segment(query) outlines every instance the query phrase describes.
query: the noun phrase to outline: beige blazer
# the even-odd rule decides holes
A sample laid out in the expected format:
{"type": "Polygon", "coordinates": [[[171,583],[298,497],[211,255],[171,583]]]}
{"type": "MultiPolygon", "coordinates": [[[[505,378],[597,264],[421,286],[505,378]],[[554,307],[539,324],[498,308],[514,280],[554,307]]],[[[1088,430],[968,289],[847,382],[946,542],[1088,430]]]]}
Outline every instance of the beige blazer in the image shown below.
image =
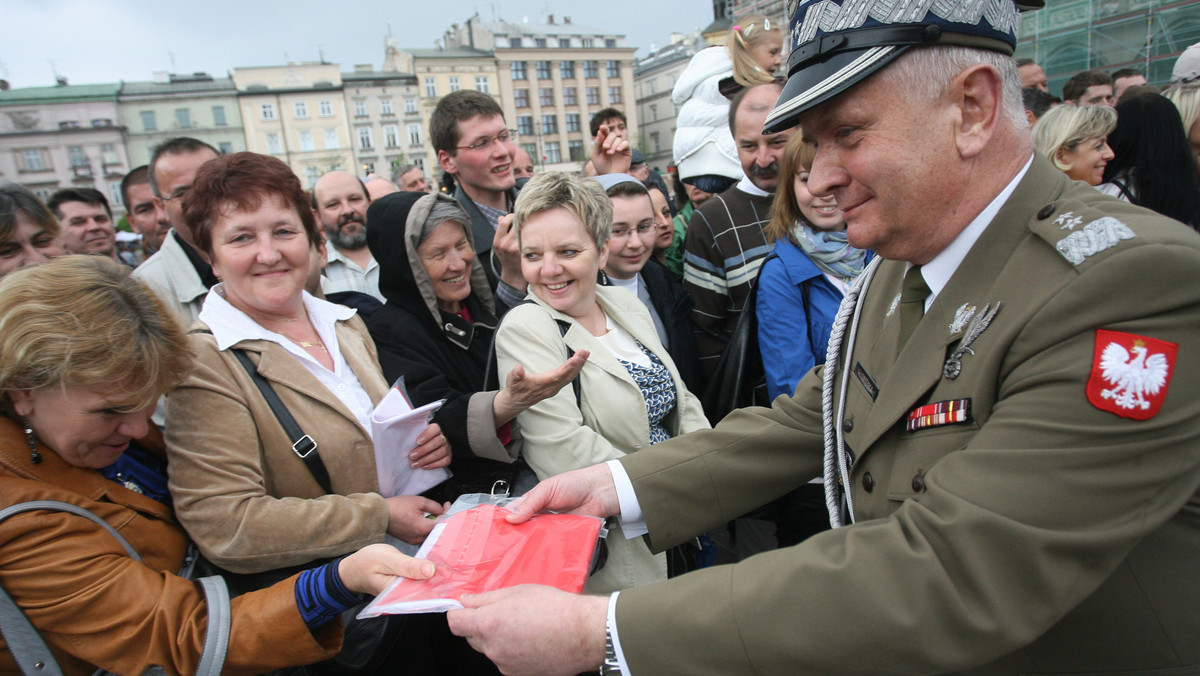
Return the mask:
{"type": "MultiPolygon", "coordinates": [[[[519,305],[508,312],[497,333],[496,348],[501,379],[518,363],[529,372],[540,373],[560,366],[567,358],[567,345],[575,351],[587,350],[591,353],[579,377],[582,404],[577,405],[573,388],[569,385],[517,416],[524,441],[523,456],[540,479],[623,456],[650,447],[650,430],[642,392],[623,365],[590,333],[569,316],[554,310],[532,295],[533,304],[519,305]],[[567,321],[571,326],[564,336],[555,321],[567,321]]],[[[663,360],[676,383],[677,405],[663,422],[672,436],[709,427],[698,399],[687,390],[670,356],[661,344],[646,307],[627,290],[610,287],[598,287],[597,300],[607,315],[663,360]]],[[[666,579],[665,556],[651,554],[642,539],[627,540],[617,527],[608,534],[609,562],[588,581],[587,592],[610,591],[666,579]]]]}
{"type": "MultiPolygon", "coordinates": [[[[270,341],[246,340],[237,343],[257,365],[259,373],[268,380],[303,430],[313,437],[330,476],[333,494],[326,495],[301,459],[290,449],[292,444],[253,382],[231,351],[220,351],[212,335],[192,332],[189,338],[197,357],[196,370],[184,384],[170,393],[165,434],[169,460],[170,488],[178,519],[208,559],[234,572],[248,573],[307,563],[315,559],[338,556],[383,540],[388,520],[388,508],[379,494],[372,441],[350,411],[291,354],[270,341]]],[[[340,352],[375,404],[387,393],[373,344],[361,319],[356,316],[335,325],[340,352]]],[[[207,328],[199,321],[193,328],[207,328]]]]}

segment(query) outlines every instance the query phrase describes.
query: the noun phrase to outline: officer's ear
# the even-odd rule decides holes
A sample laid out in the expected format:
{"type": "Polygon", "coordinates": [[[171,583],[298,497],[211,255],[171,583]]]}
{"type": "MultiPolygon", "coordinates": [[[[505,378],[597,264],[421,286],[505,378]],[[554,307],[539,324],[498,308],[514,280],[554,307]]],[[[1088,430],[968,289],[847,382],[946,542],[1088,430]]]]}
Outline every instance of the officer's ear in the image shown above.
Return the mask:
{"type": "Polygon", "coordinates": [[[949,103],[957,108],[958,114],[955,131],[957,148],[963,160],[974,158],[988,146],[1002,117],[1003,86],[1001,74],[995,67],[987,64],[974,64],[952,79],[947,89],[947,96],[951,97],[949,103]]]}

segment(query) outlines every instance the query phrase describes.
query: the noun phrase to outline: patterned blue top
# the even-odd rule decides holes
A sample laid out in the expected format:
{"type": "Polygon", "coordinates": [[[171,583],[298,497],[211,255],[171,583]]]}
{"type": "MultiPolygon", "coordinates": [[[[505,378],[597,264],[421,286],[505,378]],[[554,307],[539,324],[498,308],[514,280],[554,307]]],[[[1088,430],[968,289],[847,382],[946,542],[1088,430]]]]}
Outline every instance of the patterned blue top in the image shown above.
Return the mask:
{"type": "Polygon", "coordinates": [[[652,365],[647,367],[625,360],[619,360],[642,391],[646,407],[650,431],[650,444],[654,445],[672,437],[661,423],[676,405],[676,393],[675,384],[669,370],[655,354],[638,342],[638,347],[651,359],[652,365]]]}

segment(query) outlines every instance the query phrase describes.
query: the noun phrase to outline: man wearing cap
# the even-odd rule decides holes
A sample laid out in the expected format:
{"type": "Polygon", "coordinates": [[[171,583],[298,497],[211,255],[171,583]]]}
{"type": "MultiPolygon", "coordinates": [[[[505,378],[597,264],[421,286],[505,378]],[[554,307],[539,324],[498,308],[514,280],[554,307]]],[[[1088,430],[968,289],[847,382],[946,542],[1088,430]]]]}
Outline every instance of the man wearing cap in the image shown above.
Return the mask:
{"type": "Polygon", "coordinates": [[[851,244],[881,254],[847,296],[832,335],[832,358],[771,407],[736,411],[712,430],[685,435],[611,463],[553,477],[526,494],[512,521],[542,509],[619,516],[627,536],[641,524],[658,551],[779,495],[824,470],[834,528],[795,546],[606,597],[575,596],[540,587],[510,589],[464,598],[464,610],[449,612],[450,626],[509,673],[572,673],[603,664],[602,674],[929,674],[1200,673],[1200,289],[1189,283],[1200,263],[1200,238],[1185,227],[1072,182],[1032,151],[1011,53],[1019,14],[1010,0],[939,4],[800,0],[793,23],[790,81],[765,127],[768,132],[798,122],[817,151],[807,186],[816,195],[833,194],[845,212],[851,244]]]}

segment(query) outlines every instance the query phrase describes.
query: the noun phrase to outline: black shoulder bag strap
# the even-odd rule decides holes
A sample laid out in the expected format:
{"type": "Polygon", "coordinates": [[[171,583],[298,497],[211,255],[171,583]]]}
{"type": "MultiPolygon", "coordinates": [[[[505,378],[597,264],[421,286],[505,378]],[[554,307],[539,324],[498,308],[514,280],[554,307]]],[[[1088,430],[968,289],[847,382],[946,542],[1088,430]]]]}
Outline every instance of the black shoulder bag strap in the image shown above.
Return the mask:
{"type": "MultiPolygon", "coordinates": [[[[328,472],[318,452],[318,444],[313,438],[304,432],[268,381],[259,373],[254,363],[242,349],[232,348],[231,351],[255,384],[288,437],[292,440],[292,449],[304,463],[316,481],[328,495],[333,493],[328,472]]],[[[212,333],[204,329],[194,329],[190,333],[212,333]]]]}
{"type": "MultiPolygon", "coordinates": [[[[52,653],[36,629],[4,588],[0,585],[0,632],[23,674],[27,676],[62,676],[62,671],[52,653]]],[[[205,595],[208,613],[208,622],[203,650],[196,672],[197,676],[219,676],[223,668],[227,651],[231,626],[231,614],[228,590],[223,579],[217,576],[199,579],[205,595]]],[[[122,546],[134,561],[142,560],[135,548],[112,526],[89,510],[74,504],[50,500],[36,500],[16,504],[0,511],[0,522],[14,515],[32,511],[55,511],[68,513],[85,518],[107,530],[122,546]]]]}

